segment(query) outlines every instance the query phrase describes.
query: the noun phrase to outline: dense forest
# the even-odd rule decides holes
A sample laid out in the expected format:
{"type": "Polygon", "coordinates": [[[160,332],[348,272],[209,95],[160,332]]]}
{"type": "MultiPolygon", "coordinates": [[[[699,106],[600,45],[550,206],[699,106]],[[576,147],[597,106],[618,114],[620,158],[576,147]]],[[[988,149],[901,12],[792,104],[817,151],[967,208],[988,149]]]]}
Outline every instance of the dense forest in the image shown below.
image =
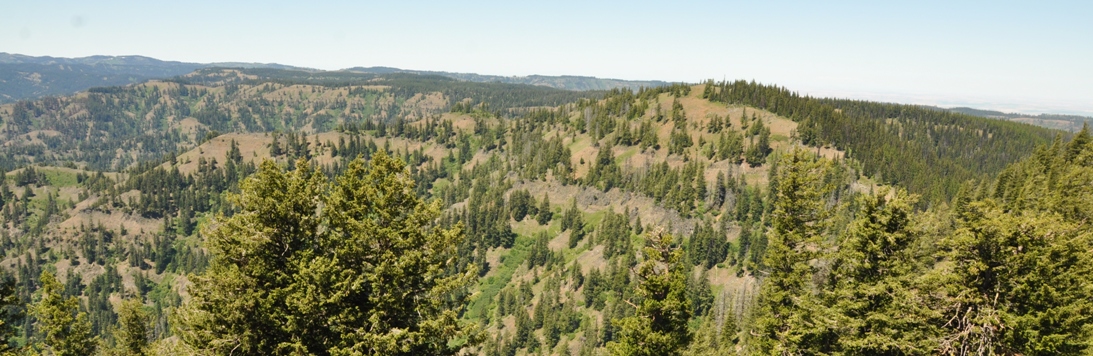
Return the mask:
{"type": "Polygon", "coordinates": [[[1045,130],[1033,130],[1026,124],[1004,122],[953,112],[943,112],[919,106],[804,97],[783,88],[742,81],[716,83],[708,82],[705,96],[720,102],[746,105],[768,110],[802,123],[797,132],[801,140],[806,145],[834,146],[862,163],[863,173],[886,183],[897,184],[924,196],[931,202],[953,196],[961,183],[971,179],[981,179],[985,173],[996,172],[1009,163],[1051,140],[1053,133],[1045,130]]]}
{"type": "Polygon", "coordinates": [[[1093,341],[1093,267],[1089,201],[1093,201],[1093,142],[1087,128],[1075,134],[914,106],[804,97],[779,87],[739,81],[580,92],[514,84],[471,83],[435,76],[246,69],[205,69],[176,78],[0,106],[0,178],[0,320],[1,352],[20,354],[486,355],[959,354],[1087,354],[1093,341]]]}

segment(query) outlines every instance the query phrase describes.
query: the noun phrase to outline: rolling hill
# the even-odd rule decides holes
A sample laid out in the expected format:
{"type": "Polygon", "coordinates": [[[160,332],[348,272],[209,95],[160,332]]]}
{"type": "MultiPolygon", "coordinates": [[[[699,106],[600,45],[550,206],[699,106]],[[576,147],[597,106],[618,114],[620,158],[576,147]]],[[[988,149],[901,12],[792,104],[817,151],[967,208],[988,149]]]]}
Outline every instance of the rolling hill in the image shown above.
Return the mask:
{"type": "Polygon", "coordinates": [[[68,95],[94,87],[113,86],[143,82],[152,79],[162,79],[190,73],[199,68],[215,67],[302,69],[297,67],[275,64],[241,63],[210,63],[206,64],[165,61],[142,56],[94,56],[78,58],[38,57],[0,52],[0,103],[3,103],[54,95],[68,95]]]}
{"type": "MultiPolygon", "coordinates": [[[[225,220],[241,213],[235,195],[265,160],[286,171],[299,160],[327,178],[343,174],[352,159],[390,155],[406,163],[400,182],[412,182],[412,195],[440,204],[436,227],[461,227],[463,234],[445,274],[477,272],[476,278],[451,298],[468,300],[458,307],[460,321],[479,324],[487,337],[475,354],[596,354],[619,339],[620,319],[636,315],[641,281],[634,272],[654,231],[668,232],[683,260],[676,263],[690,304],[688,321],[697,341],[691,345],[745,353],[762,346],[763,315],[772,279],[784,265],[807,272],[808,282],[839,275],[828,263],[847,261],[834,255],[847,239],[883,236],[915,250],[886,250],[904,258],[927,283],[940,280],[928,272],[952,267],[946,254],[947,236],[990,203],[972,203],[996,195],[1016,209],[1040,204],[1019,199],[1033,177],[1013,165],[1034,154],[1043,163],[1055,154],[1075,162],[1085,156],[1044,149],[1060,131],[958,113],[893,104],[802,97],[781,87],[741,81],[644,86],[633,90],[602,83],[604,90],[578,91],[535,85],[379,70],[373,72],[200,68],[174,78],[92,89],[76,94],[0,105],[0,247],[0,264],[15,274],[21,299],[32,300],[41,271],[55,271],[69,293],[80,296],[95,333],[109,339],[122,299],[137,299],[152,311],[151,334],[159,353],[176,352],[181,338],[171,313],[190,301],[194,280],[214,263],[207,242],[225,220]],[[787,249],[787,220],[808,218],[803,234],[814,234],[797,249],[787,249]],[[812,209],[787,218],[793,198],[812,209]],[[868,220],[870,214],[891,214],[887,225],[868,220]],[[900,217],[912,216],[917,231],[907,232],[900,217]],[[862,229],[879,225],[894,230],[870,235],[862,229]],[[997,176],[1008,177],[1004,184],[991,184],[997,176]]],[[[28,323],[15,338],[16,345],[36,337],[28,323]]]]}
{"type": "Polygon", "coordinates": [[[544,86],[561,89],[582,91],[591,90],[607,90],[621,88],[636,90],[641,87],[656,87],[668,85],[668,82],[654,80],[646,81],[640,81],[600,78],[585,76],[546,76],[540,75],[518,76],[506,76],[486,75],[470,73],[459,73],[436,71],[409,70],[389,67],[352,67],[344,70],[352,72],[381,74],[398,73],[407,73],[423,75],[437,75],[472,82],[492,82],[514,84],[526,84],[544,86]]]}

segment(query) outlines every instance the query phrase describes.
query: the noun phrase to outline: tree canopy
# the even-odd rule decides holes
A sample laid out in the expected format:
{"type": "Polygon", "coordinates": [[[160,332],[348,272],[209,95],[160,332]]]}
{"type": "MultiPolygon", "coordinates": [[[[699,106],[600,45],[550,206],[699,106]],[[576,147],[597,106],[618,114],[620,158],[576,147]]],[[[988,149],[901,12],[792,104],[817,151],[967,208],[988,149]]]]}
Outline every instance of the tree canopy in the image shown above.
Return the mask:
{"type": "Polygon", "coordinates": [[[179,334],[185,343],[201,353],[379,355],[453,354],[475,338],[475,327],[458,319],[463,303],[456,293],[478,277],[473,268],[459,274],[448,271],[463,235],[459,226],[448,229],[433,226],[440,209],[437,202],[425,203],[413,193],[413,182],[405,171],[405,164],[380,152],[367,163],[359,157],[350,163],[347,170],[330,183],[304,160],[297,161],[294,171],[287,172],[270,161],[263,162],[255,176],[243,182],[241,193],[232,198],[239,211],[231,217],[222,216],[208,233],[208,245],[213,257],[206,274],[194,278],[192,297],[179,314],[179,334]]]}

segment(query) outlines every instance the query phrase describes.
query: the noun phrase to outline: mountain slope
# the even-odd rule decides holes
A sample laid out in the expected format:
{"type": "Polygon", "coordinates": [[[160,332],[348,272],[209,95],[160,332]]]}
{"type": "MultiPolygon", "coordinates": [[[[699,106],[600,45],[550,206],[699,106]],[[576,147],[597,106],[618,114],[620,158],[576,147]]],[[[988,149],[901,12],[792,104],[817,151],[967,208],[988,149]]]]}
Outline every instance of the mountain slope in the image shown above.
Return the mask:
{"type": "Polygon", "coordinates": [[[1055,129],[1071,132],[1076,132],[1081,129],[1082,125],[1093,122],[1093,118],[1085,116],[1073,115],[1047,114],[1040,114],[1036,115],[1016,113],[1005,113],[997,111],[976,109],[963,107],[956,107],[958,108],[942,109],[965,114],[984,117],[993,118],[1025,123],[1055,129]]]}
{"type": "Polygon", "coordinates": [[[207,64],[164,61],[142,56],[94,56],[78,58],[36,57],[0,52],[0,103],[36,98],[52,95],[68,95],[94,87],[113,86],[137,83],[152,79],[168,78],[189,73],[200,68],[213,67],[300,69],[300,68],[276,64],[234,63],[213,63],[207,64]]]}
{"type": "Polygon", "coordinates": [[[458,73],[438,71],[430,71],[410,70],[387,67],[352,67],[344,70],[352,72],[382,74],[397,73],[408,73],[424,75],[438,75],[471,82],[493,82],[515,84],[526,84],[544,86],[561,89],[582,91],[589,90],[607,90],[621,88],[636,90],[640,87],[658,87],[670,84],[663,81],[640,81],[600,78],[584,76],[546,76],[540,75],[518,76],[507,76],[485,75],[470,73],[458,73]]]}
{"type": "MultiPolygon", "coordinates": [[[[607,342],[617,341],[618,319],[633,315],[638,281],[631,272],[649,231],[664,230],[675,236],[674,248],[684,251],[687,290],[697,331],[747,337],[758,291],[769,269],[768,247],[777,244],[774,214],[785,214],[785,200],[778,190],[795,166],[782,155],[788,152],[814,166],[817,180],[791,182],[824,191],[811,206],[826,211],[821,241],[837,241],[858,216],[860,199],[888,184],[920,189],[942,208],[956,196],[940,186],[989,177],[1024,155],[1020,150],[975,150],[973,145],[1033,147],[1054,133],[1042,128],[933,111],[902,111],[900,106],[799,98],[774,88],[743,83],[674,85],[643,89],[578,92],[529,85],[465,82],[438,75],[206,68],[172,80],[96,89],[76,95],[0,106],[0,168],[9,171],[0,188],[0,261],[18,276],[21,296],[30,299],[40,271],[54,269],[74,294],[85,298],[95,332],[106,337],[117,316],[114,305],[122,298],[136,298],[154,310],[154,336],[161,346],[172,343],[170,311],[188,299],[185,286],[210,263],[204,239],[223,219],[239,212],[230,197],[265,158],[285,167],[302,158],[329,178],[341,174],[349,160],[385,152],[408,163],[405,176],[419,197],[439,202],[443,212],[436,226],[461,226],[465,236],[447,273],[479,270],[479,280],[462,292],[472,297],[461,318],[482,325],[488,337],[478,354],[574,354],[603,352],[607,342]],[[973,158],[983,163],[956,176],[933,168],[961,164],[973,158]],[[931,158],[879,144],[885,140],[929,150],[931,158]],[[888,172],[895,158],[908,175],[869,172],[888,172]]],[[[942,230],[955,225],[943,220],[930,225],[942,230]]],[[[807,258],[800,266],[822,266],[807,258]]],[[[21,337],[33,337],[34,329],[26,328],[21,337]]],[[[814,254],[825,249],[801,248],[814,254]]]]}

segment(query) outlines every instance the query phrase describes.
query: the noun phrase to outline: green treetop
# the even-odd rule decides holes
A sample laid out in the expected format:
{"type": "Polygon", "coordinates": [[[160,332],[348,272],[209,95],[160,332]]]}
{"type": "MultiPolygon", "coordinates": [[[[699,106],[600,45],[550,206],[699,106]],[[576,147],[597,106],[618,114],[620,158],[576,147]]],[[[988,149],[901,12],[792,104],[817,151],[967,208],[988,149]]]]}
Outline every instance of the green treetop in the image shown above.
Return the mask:
{"type": "Polygon", "coordinates": [[[816,158],[811,153],[801,150],[795,150],[785,156],[778,171],[777,186],[771,189],[776,193],[772,215],[772,230],[763,260],[768,272],[763,279],[757,308],[759,314],[754,323],[757,334],[752,345],[761,354],[794,354],[830,343],[831,336],[817,314],[819,301],[814,295],[811,283],[816,268],[809,262],[818,256],[821,249],[823,228],[826,211],[823,198],[826,194],[820,184],[827,162],[816,158]]]}
{"type": "Polygon", "coordinates": [[[672,246],[673,237],[661,230],[650,234],[643,252],[645,260],[638,266],[636,272],[639,283],[637,294],[639,298],[635,315],[616,321],[619,329],[615,341],[608,343],[607,347],[612,355],[680,355],[690,342],[693,336],[688,326],[692,313],[692,306],[687,294],[686,263],[683,263],[683,249],[672,246]]]}
{"type": "Polygon", "coordinates": [[[305,160],[298,161],[295,170],[287,173],[270,161],[264,162],[255,176],[243,182],[240,195],[233,197],[239,212],[215,225],[208,234],[208,246],[214,257],[205,275],[194,278],[190,301],[182,307],[179,317],[181,339],[198,352],[211,354],[430,355],[455,354],[468,341],[476,341],[475,327],[458,320],[463,303],[456,293],[472,283],[477,274],[473,267],[455,273],[450,269],[463,236],[460,225],[449,229],[434,226],[439,212],[438,202],[425,203],[414,194],[414,184],[401,161],[380,152],[368,164],[360,157],[351,162],[344,173],[328,185],[321,173],[313,171],[305,160]]]}
{"type": "Polygon", "coordinates": [[[41,350],[56,356],[83,356],[93,354],[97,348],[98,342],[91,332],[91,324],[85,312],[79,312],[79,302],[76,296],[65,298],[61,295],[64,287],[58,279],[51,273],[47,271],[42,273],[40,280],[39,300],[32,308],[33,314],[37,321],[37,329],[42,338],[41,350]]]}

